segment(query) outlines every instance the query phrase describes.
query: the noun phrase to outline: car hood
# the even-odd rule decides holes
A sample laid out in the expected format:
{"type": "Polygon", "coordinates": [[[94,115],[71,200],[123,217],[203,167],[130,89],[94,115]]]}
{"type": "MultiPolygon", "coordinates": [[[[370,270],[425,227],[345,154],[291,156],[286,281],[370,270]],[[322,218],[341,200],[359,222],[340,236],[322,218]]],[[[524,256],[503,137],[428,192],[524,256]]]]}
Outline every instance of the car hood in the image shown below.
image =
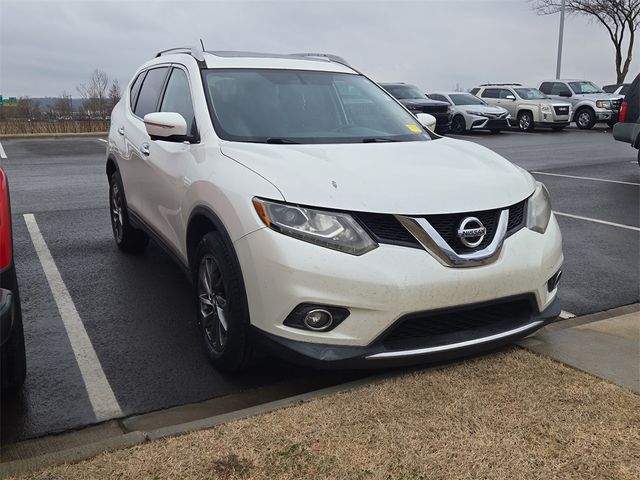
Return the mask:
{"type": "Polygon", "coordinates": [[[442,138],[437,140],[409,142],[360,144],[277,145],[252,143],[224,142],[221,147],[222,153],[258,173],[280,190],[286,202],[335,209],[380,213],[412,214],[451,213],[499,208],[515,204],[532,194],[535,188],[533,177],[491,150],[471,142],[442,138]]]}
{"type": "Polygon", "coordinates": [[[468,111],[476,111],[484,113],[488,113],[499,114],[506,112],[507,110],[503,108],[498,106],[482,105],[460,105],[455,107],[456,109],[468,111]]]}
{"type": "Polygon", "coordinates": [[[582,94],[575,94],[574,97],[579,99],[602,100],[608,100],[621,98],[621,96],[617,94],[605,93],[586,93],[582,94]]]}
{"type": "Polygon", "coordinates": [[[403,99],[399,100],[402,104],[408,107],[413,106],[419,107],[422,106],[430,106],[428,105],[437,106],[448,106],[450,105],[446,102],[430,99],[425,97],[425,99],[403,99]]]}

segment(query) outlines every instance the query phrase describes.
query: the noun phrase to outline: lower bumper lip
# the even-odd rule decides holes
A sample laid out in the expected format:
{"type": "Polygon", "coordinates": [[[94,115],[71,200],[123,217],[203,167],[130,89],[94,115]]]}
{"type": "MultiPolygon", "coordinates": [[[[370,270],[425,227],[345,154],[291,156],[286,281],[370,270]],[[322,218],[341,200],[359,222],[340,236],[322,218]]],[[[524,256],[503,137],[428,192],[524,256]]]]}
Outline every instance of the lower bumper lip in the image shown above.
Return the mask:
{"type": "Polygon", "coordinates": [[[340,369],[355,368],[359,369],[404,366],[455,359],[507,345],[534,332],[557,319],[561,310],[559,301],[556,297],[544,311],[530,314],[524,323],[504,331],[466,340],[421,348],[413,345],[412,348],[387,350],[380,341],[364,347],[356,346],[320,344],[293,340],[271,334],[252,326],[252,335],[255,342],[278,356],[300,364],[322,369],[340,369]]]}

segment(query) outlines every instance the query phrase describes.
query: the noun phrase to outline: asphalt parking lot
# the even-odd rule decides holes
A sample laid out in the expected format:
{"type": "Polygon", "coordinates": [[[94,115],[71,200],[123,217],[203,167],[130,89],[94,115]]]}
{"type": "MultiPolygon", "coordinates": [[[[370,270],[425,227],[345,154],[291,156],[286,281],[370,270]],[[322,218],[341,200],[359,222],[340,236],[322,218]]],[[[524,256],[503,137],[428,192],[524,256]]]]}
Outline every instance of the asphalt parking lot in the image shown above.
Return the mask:
{"type": "MultiPolygon", "coordinates": [[[[239,376],[223,375],[211,368],[199,346],[189,285],[178,267],[157,247],[151,246],[142,257],[121,255],[112,239],[107,203],[108,192],[104,166],[105,143],[100,138],[75,138],[2,140],[7,159],[2,162],[11,182],[16,266],[22,295],[29,374],[21,396],[2,402],[2,442],[8,443],[92,424],[116,416],[129,416],[256,389],[315,388],[368,375],[362,372],[316,372],[268,358],[261,359],[252,370],[239,376]],[[31,214],[55,263],[74,307],[84,326],[120,412],[97,412],[86,388],[86,372],[80,368],[27,225],[31,214]]],[[[565,263],[560,295],[566,316],[586,314],[639,301],[640,227],[640,173],[635,152],[626,145],[614,141],[609,130],[580,131],[571,129],[561,132],[481,134],[456,137],[486,145],[532,173],[549,188],[565,242],[565,263]]]]}

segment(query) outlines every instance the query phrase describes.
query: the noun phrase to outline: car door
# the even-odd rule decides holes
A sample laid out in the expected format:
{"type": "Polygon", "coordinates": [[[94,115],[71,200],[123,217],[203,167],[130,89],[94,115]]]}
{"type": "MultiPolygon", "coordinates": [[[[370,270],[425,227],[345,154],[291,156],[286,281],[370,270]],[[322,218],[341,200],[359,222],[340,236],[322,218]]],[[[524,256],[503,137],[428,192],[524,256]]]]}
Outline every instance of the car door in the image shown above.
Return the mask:
{"type": "Polygon", "coordinates": [[[155,68],[151,68],[146,72],[134,105],[123,127],[126,146],[126,159],[120,167],[124,185],[128,208],[138,215],[145,222],[150,223],[151,220],[147,211],[148,197],[153,187],[149,182],[148,173],[149,150],[151,141],[143,122],[144,115],[157,111],[160,97],[169,69],[168,65],[155,68]]]}
{"type": "Polygon", "coordinates": [[[498,97],[497,105],[501,107],[506,109],[511,115],[511,116],[516,117],[518,108],[517,109],[516,94],[509,89],[503,89],[498,90],[498,97]]]}
{"type": "Polygon", "coordinates": [[[484,100],[490,105],[499,105],[499,90],[501,89],[495,88],[487,88],[481,93],[480,97],[484,100]]]}
{"type": "Polygon", "coordinates": [[[159,102],[158,111],[178,113],[183,116],[187,124],[187,137],[176,139],[156,139],[148,141],[149,153],[146,157],[143,187],[145,194],[144,214],[161,238],[176,252],[180,252],[181,239],[184,228],[182,210],[183,201],[186,197],[186,190],[190,183],[188,171],[196,165],[196,156],[201,149],[193,104],[188,71],[181,66],[173,65],[159,102]]]}

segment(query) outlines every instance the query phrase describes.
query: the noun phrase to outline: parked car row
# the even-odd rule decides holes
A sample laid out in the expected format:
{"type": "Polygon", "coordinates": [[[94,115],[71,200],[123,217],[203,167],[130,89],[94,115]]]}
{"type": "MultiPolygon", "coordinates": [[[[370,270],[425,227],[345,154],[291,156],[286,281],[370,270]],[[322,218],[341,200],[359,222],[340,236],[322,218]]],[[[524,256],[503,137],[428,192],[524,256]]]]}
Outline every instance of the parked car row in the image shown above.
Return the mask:
{"type": "Polygon", "coordinates": [[[380,85],[411,111],[428,113],[437,117],[437,133],[444,134],[448,132],[459,133],[477,130],[488,130],[495,133],[514,127],[524,131],[530,131],[536,128],[550,128],[554,130],[562,130],[573,121],[579,129],[591,129],[596,123],[607,123],[611,128],[617,122],[622,100],[629,84],[619,84],[607,86],[610,92],[606,92],[590,81],[567,79],[542,81],[537,88],[527,87],[517,83],[487,83],[471,89],[470,94],[462,92],[436,92],[425,94],[416,86],[402,83],[384,83],[380,85]],[[434,104],[438,100],[443,104],[434,104]]]}

